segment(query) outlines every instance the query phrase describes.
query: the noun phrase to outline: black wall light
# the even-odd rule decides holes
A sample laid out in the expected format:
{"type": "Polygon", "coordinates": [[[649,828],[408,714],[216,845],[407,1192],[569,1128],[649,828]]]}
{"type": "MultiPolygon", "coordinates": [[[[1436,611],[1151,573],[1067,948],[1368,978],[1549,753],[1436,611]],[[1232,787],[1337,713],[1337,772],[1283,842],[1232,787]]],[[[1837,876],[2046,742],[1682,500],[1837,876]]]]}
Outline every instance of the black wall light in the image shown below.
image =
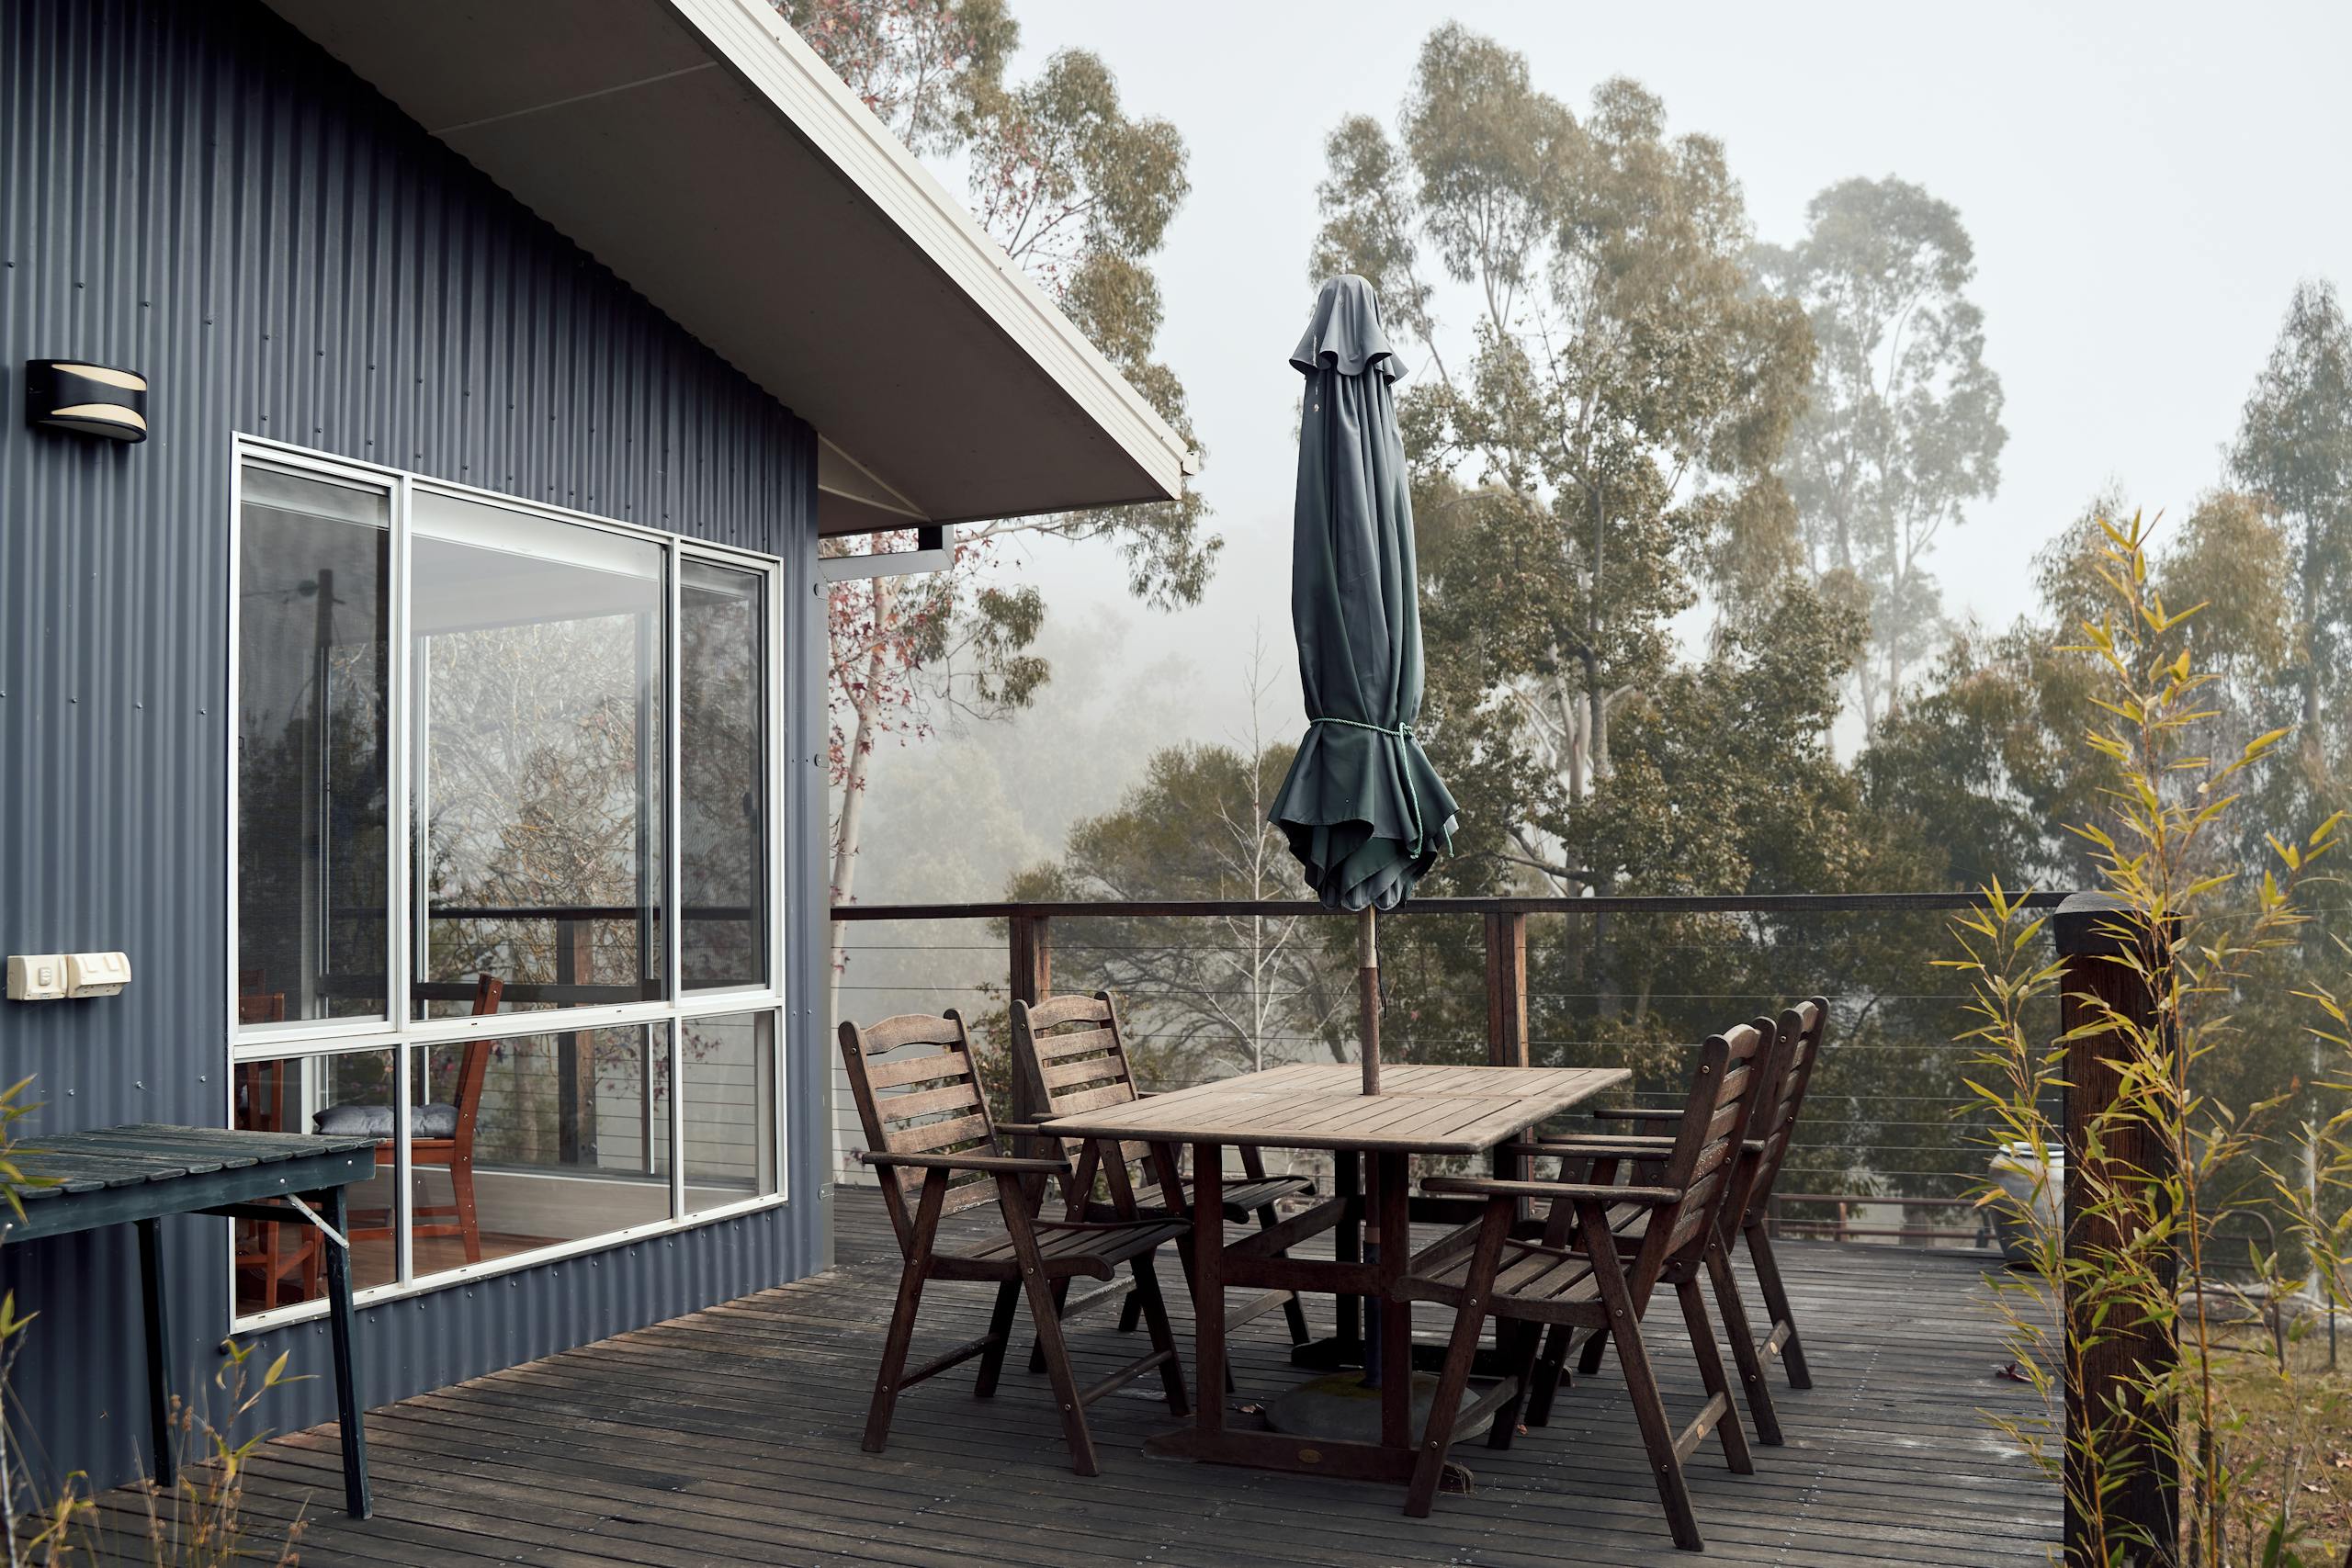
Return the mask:
{"type": "Polygon", "coordinates": [[[25,382],[28,418],[31,423],[129,442],[142,442],[148,435],[146,414],[147,380],[131,372],[75,361],[34,360],[25,364],[25,382]]]}

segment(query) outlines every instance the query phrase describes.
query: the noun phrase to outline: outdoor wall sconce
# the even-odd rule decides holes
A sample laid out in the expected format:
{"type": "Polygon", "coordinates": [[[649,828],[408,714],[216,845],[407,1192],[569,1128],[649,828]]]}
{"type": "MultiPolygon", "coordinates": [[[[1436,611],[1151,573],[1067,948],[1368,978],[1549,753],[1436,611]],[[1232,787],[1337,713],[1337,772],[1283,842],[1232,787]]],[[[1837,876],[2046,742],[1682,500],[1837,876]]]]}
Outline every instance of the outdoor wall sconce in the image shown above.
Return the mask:
{"type": "Polygon", "coordinates": [[[147,380],[135,373],[74,361],[37,360],[26,362],[25,378],[28,419],[34,424],[135,443],[147,439],[146,402],[147,380]]]}

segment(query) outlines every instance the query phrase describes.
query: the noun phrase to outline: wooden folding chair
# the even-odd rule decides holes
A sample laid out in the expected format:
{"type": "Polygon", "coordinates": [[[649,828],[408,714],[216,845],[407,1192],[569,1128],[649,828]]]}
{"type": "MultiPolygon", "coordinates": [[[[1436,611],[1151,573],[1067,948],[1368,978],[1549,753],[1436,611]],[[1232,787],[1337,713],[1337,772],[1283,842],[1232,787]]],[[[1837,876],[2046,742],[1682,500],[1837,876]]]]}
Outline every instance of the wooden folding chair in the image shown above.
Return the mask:
{"type": "MultiPolygon", "coordinates": [[[[474,1179],[476,1136],[487,1070],[498,1041],[476,1038],[464,1043],[453,1102],[428,1102],[412,1108],[411,1169],[442,1168],[448,1173],[452,1200],[447,1204],[414,1203],[411,1209],[412,1235],[417,1239],[459,1239],[467,1264],[481,1263],[483,1255],[474,1179]]],[[[313,1131],[379,1136],[376,1163],[380,1170],[397,1168],[392,1111],[389,1105],[337,1104],[327,1107],[313,1117],[313,1131]]],[[[393,1240],[393,1210],[355,1213],[349,1234],[354,1240],[393,1240]]],[[[477,1017],[497,1015],[503,1001],[504,980],[487,972],[477,975],[469,1015],[477,1017]]]]}
{"type": "Polygon", "coordinates": [[[1189,1409],[1181,1369],[1154,1269],[1156,1247],[1184,1234],[1185,1223],[1167,1216],[1055,1221],[1037,1217],[1047,1179],[1073,1179],[1067,1161],[1003,1155],[962,1018],[953,1009],[942,1017],[899,1016],[865,1027],[844,1021],[838,1033],[867,1146],[859,1158],[884,1170],[883,1192],[905,1262],[862,1445],[867,1452],[884,1452],[897,1399],[903,1390],[978,1356],[978,1397],[989,1397],[999,1381],[1017,1301],[1024,1292],[1076,1471],[1090,1477],[1100,1472],[1084,1407],[1148,1371],[1159,1371],[1170,1409],[1180,1416],[1189,1409]],[[1083,1391],[1074,1379],[1054,1288],[1080,1275],[1108,1280],[1121,1263],[1129,1266],[1153,1349],[1083,1391]],[[906,1363],[923,1288],[932,1280],[989,1281],[999,1286],[988,1333],[908,1370],[906,1363]],[[941,1245],[941,1220],[994,1199],[1002,1230],[941,1245]]]}
{"type": "MultiPolygon", "coordinates": [[[[1023,1118],[1040,1121],[1140,1099],[1114,1000],[1107,991],[1089,997],[1061,996],[1031,1005],[1016,998],[1010,1007],[1013,1067],[1023,1118]]],[[[1077,1161],[1073,1176],[1062,1188],[1071,1216],[1098,1218],[1141,1212],[1189,1216],[1190,1196],[1180,1174],[1155,1159],[1148,1145],[1136,1140],[1107,1148],[1102,1142],[1063,1141],[1063,1155],[1077,1161]],[[1108,1205],[1093,1201],[1098,1178],[1111,1194],[1108,1205]],[[1156,1198],[1138,1198],[1137,1188],[1148,1185],[1156,1198]]],[[[1224,1185],[1222,1208],[1230,1224],[1256,1223],[1261,1231],[1278,1224],[1277,1201],[1314,1193],[1311,1178],[1266,1174],[1261,1150],[1244,1147],[1242,1180],[1224,1185]]],[[[1227,1312],[1228,1330],[1279,1308],[1284,1312],[1293,1344],[1306,1344],[1311,1336],[1298,1295],[1292,1292],[1271,1292],[1227,1312]]],[[[1132,1333],[1140,1303],[1131,1299],[1122,1313],[1121,1330],[1132,1333]]],[[[1190,1285],[1189,1234],[1179,1248],[1190,1285]]],[[[1032,1371],[1039,1369],[1033,1350],[1032,1371]]]]}
{"type": "Polygon", "coordinates": [[[1421,1183],[1430,1194],[1486,1199],[1484,1218],[1431,1246],[1412,1261],[1402,1299],[1454,1305],[1456,1319],[1406,1503],[1408,1516],[1429,1513],[1456,1427],[1493,1412],[1488,1446],[1509,1447],[1541,1337],[1548,1328],[1608,1336],[1616,1346],[1642,1438],[1677,1545],[1694,1551],[1702,1546],[1682,1466],[1690,1452],[1713,1430],[1734,1472],[1750,1473],[1753,1466],[1698,1283],[1709,1253],[1721,1248],[1720,1225],[1759,1090],[1774,1077],[1778,1039],[1772,1020],[1760,1019],[1708,1040],[1677,1133],[1660,1157],[1641,1157],[1631,1185],[1612,1180],[1626,1151],[1598,1139],[1589,1150],[1564,1144],[1560,1180],[1433,1177],[1421,1183]],[[1669,1426],[1641,1330],[1643,1317],[1657,1285],[1673,1288],[1708,1398],[1695,1419],[1678,1433],[1669,1426]],[[1509,1375],[1464,1412],[1462,1400],[1487,1317],[1499,1320],[1509,1375]],[[1533,1201],[1541,1239],[1518,1222],[1521,1201],[1533,1201]],[[1591,1161],[1585,1180],[1567,1179],[1581,1156],[1591,1161]]]}
{"type": "MultiPolygon", "coordinates": [[[[1783,1441],[1763,1363],[1781,1358],[1791,1386],[1803,1391],[1813,1386],[1788,1295],[1775,1258],[1767,1223],[1770,1197],[1785,1159],[1826,1033],[1828,1008],[1826,998],[1816,997],[1783,1011],[1776,1021],[1780,1047],[1778,1082],[1768,1085],[1758,1102],[1733,1199],[1724,1210],[1724,1246],[1709,1265],[1715,1294],[1759,1440],[1775,1447],[1783,1441]],[[1734,1232],[1744,1237],[1767,1311],[1768,1332],[1760,1343],[1755,1337],[1729,1260],[1734,1232]]],[[[1596,1110],[1596,1116],[1642,1124],[1670,1121],[1681,1113],[1669,1108],[1596,1110]]],[[[1597,1371],[1607,1342],[1595,1337],[1586,1347],[1578,1369],[1588,1376],[1597,1371]]],[[[1538,1375],[1546,1387],[1557,1377],[1538,1375]]]]}

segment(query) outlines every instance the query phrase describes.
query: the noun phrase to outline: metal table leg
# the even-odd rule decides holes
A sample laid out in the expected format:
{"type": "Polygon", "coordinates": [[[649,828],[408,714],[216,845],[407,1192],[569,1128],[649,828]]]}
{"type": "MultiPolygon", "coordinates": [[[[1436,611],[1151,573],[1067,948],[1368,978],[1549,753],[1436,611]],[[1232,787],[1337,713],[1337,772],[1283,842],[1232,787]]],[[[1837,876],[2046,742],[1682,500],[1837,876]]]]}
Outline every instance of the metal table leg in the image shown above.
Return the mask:
{"type": "Polygon", "coordinates": [[[154,1481],[166,1491],[176,1485],[176,1458],[173,1440],[171,1398],[174,1377],[171,1362],[169,1325],[163,1282],[160,1219],[149,1216],[135,1223],[141,1261],[154,1481]]]}
{"type": "Polygon", "coordinates": [[[354,1518],[368,1518],[373,1511],[367,1472],[364,1424],[356,1385],[352,1342],[354,1320],[344,1188],[333,1187],[316,1196],[327,1225],[336,1234],[325,1240],[327,1284],[339,1427],[347,1513],[354,1518]]]}

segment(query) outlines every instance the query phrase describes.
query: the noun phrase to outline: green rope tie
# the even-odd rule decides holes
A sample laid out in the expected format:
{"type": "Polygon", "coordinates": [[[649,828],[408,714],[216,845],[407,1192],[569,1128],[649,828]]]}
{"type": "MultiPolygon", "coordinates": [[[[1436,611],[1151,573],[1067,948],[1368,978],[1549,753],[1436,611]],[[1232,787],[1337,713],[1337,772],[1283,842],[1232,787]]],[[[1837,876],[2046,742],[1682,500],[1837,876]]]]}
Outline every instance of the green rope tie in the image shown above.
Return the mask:
{"type": "MultiPolygon", "coordinates": [[[[1411,768],[1408,762],[1401,769],[1407,787],[1413,829],[1413,840],[1408,859],[1418,859],[1425,848],[1425,831],[1411,768]]],[[[1402,741],[1413,739],[1413,728],[1408,724],[1389,727],[1334,716],[1316,716],[1309,719],[1309,725],[1329,724],[1362,729],[1390,736],[1402,741]]]]}

